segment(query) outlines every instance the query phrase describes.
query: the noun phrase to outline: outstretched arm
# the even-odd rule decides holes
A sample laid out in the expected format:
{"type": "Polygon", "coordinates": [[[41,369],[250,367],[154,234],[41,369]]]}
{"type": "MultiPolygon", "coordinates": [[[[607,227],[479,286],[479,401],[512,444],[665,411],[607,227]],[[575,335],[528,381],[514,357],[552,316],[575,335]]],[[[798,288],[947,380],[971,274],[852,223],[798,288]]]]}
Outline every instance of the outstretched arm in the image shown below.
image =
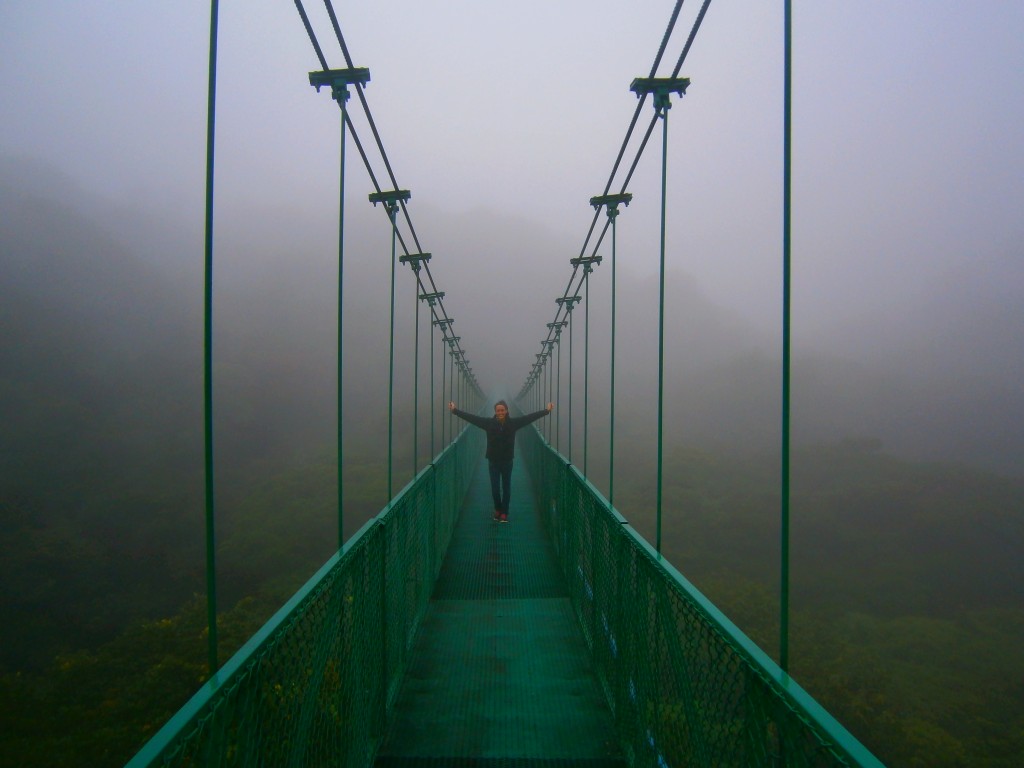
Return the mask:
{"type": "Polygon", "coordinates": [[[513,424],[517,429],[527,425],[538,419],[548,415],[554,408],[554,403],[548,403],[547,408],[518,418],[512,419],[513,424]]]}
{"type": "Polygon", "coordinates": [[[454,402],[449,402],[449,409],[452,414],[478,427],[485,428],[493,420],[490,418],[473,414],[460,410],[456,407],[454,402]]]}

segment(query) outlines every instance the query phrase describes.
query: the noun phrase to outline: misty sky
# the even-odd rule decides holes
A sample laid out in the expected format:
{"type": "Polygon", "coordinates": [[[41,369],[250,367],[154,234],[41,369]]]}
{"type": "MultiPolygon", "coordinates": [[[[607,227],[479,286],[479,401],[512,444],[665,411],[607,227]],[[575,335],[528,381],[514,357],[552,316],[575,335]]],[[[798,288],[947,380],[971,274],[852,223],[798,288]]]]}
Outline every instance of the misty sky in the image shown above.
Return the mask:
{"type": "MultiPolygon", "coordinates": [[[[966,322],[981,325],[962,342],[1006,331],[1004,308],[1019,306],[1024,290],[1024,161],[1019,73],[1024,70],[1024,4],[1006,0],[794,3],[794,334],[797,344],[828,344],[848,355],[864,354],[877,344],[919,346],[931,333],[947,352],[966,322]]],[[[411,214],[466,349],[484,386],[528,371],[593,217],[587,200],[602,191],[635,105],[629,82],[648,73],[674,2],[524,1],[335,2],[354,63],[372,71],[367,97],[401,187],[412,190],[411,214]],[[456,222],[484,216],[507,216],[558,245],[556,252],[521,254],[507,241],[446,263],[445,253],[461,250],[456,222]],[[520,316],[520,297],[538,292],[550,297],[550,316],[520,316]],[[504,329],[528,324],[529,353],[505,346],[504,329]],[[496,289],[480,302],[480,285],[496,289]]],[[[159,215],[192,234],[197,250],[179,258],[201,263],[209,3],[194,0],[157,4],[8,0],[0,6],[0,155],[39,158],[68,175],[80,193],[159,215]]],[[[780,315],[783,3],[715,0],[682,71],[693,83],[669,114],[669,268],[693,277],[709,297],[776,339],[780,315]]],[[[249,0],[221,3],[217,165],[218,238],[271,210],[294,211],[299,229],[316,219],[328,254],[337,198],[338,110],[325,91],[317,95],[306,78],[318,63],[292,1],[249,0]]],[[[660,145],[653,142],[630,186],[636,200],[620,219],[620,269],[648,277],[657,271],[660,145]]],[[[371,185],[352,151],[348,179],[351,217],[379,227],[381,257],[387,256],[386,220],[365,201],[371,185]]],[[[345,66],[320,3],[306,3],[331,67],[345,66]]],[[[700,4],[688,0],[659,75],[669,73],[700,4]]],[[[1005,377],[1021,370],[1020,347],[1004,350],[1005,377]]],[[[226,246],[216,256],[223,265],[241,257],[226,246]]]]}

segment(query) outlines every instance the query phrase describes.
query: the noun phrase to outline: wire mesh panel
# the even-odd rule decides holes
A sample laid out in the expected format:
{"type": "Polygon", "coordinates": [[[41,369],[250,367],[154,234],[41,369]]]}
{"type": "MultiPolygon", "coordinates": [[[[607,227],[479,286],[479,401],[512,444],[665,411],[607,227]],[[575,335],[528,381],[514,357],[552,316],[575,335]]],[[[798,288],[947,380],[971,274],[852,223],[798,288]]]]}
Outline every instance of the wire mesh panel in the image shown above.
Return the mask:
{"type": "Polygon", "coordinates": [[[544,441],[535,429],[521,440],[536,493],[577,616],[614,719],[622,747],[631,766],[736,766],[881,766],[880,762],[639,536],[596,489],[544,441]]]}
{"type": "Polygon", "coordinates": [[[408,661],[410,648],[430,597],[467,486],[480,453],[478,430],[465,432],[410,483],[379,515],[369,522],[215,675],[127,764],[132,768],[147,766],[370,766],[386,729],[387,719],[408,661]]]}

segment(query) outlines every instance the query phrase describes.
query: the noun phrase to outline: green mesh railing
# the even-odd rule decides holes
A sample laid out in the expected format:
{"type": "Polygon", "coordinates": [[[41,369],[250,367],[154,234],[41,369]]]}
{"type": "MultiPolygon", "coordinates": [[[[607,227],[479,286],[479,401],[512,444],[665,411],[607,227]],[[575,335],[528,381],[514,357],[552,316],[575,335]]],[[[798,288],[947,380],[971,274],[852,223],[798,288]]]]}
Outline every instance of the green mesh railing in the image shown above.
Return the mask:
{"type": "MultiPolygon", "coordinates": [[[[480,461],[482,431],[468,430],[368,523],[131,759],[128,766],[371,766],[380,744],[473,470],[480,461]]],[[[629,765],[634,766],[881,766],[880,762],[645,542],[580,473],[531,429],[521,432],[521,457],[527,462],[536,496],[629,765]]]]}
{"type": "Polygon", "coordinates": [[[365,766],[372,763],[405,670],[415,633],[428,603],[469,482],[482,453],[480,430],[467,430],[396,496],[390,505],[355,534],[264,627],[259,630],[143,748],[127,766],[365,766]]]}
{"type": "Polygon", "coordinates": [[[532,429],[521,432],[521,453],[528,462],[537,502],[551,538],[624,751],[631,766],[736,766],[879,766],[883,765],[649,545],[582,475],[532,429]]]}

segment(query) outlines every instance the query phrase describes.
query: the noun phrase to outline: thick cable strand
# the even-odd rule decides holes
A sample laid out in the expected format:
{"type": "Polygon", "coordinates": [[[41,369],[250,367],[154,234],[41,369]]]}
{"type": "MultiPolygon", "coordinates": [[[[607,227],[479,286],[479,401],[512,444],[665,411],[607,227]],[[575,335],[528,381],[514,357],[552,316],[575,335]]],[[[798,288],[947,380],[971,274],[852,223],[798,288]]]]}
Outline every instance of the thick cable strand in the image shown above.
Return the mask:
{"type": "MultiPolygon", "coordinates": [[[[608,194],[613,184],[643,108],[646,100],[646,93],[640,97],[602,194],[608,194]]],[[[679,16],[684,0],[678,0],[672,13],[650,71],[650,76],[654,77],[663,57],[679,16]]],[[[654,115],[647,129],[628,172],[621,186],[621,192],[625,192],[638,166],[657,123],[657,114],[654,115]]],[[[711,0],[705,0],[697,19],[676,65],[677,73],[691,45],[711,0]]],[[[595,213],[580,251],[580,257],[586,253],[600,217],[599,208],[595,213]]],[[[578,270],[574,269],[562,298],[579,295],[579,285],[576,291],[570,294],[578,270]]],[[[606,236],[609,228],[607,219],[593,248],[594,255],[606,236]]],[[[556,323],[561,315],[561,307],[554,318],[556,323]]],[[[546,341],[551,339],[550,330],[546,341]]]]}
{"type": "MultiPolygon", "coordinates": [[[[386,152],[380,135],[361,86],[357,84],[357,93],[369,126],[376,142],[383,162],[394,189],[398,188],[397,180],[386,152]]],[[[325,5],[345,60],[349,67],[354,67],[353,61],[342,32],[331,0],[325,0],[325,5]]],[[[411,219],[404,201],[400,201],[400,206],[418,253],[422,250],[411,219]]]]}
{"type": "Polygon", "coordinates": [[[305,10],[301,0],[293,0],[298,12],[309,37],[312,45],[323,70],[329,70],[327,62],[305,10]]]}
{"type": "MultiPolygon", "coordinates": [[[[399,187],[373,119],[361,85],[355,84],[360,103],[374,136],[389,176],[395,188],[399,187]]],[[[350,116],[346,112],[344,118],[348,131],[354,142],[376,192],[382,191],[371,162],[350,116]]],[[[325,56],[301,0],[295,0],[296,7],[321,66],[325,70],[329,69],[325,56]]],[[[325,0],[326,8],[347,65],[351,68],[354,64],[332,4],[329,0],[325,0]]],[[[403,202],[401,208],[418,253],[422,250],[409,213],[403,202]]],[[[407,255],[411,252],[400,231],[395,233],[403,251],[407,255]]],[[[429,267],[424,266],[431,283],[431,292],[439,292],[429,267]]],[[[441,331],[443,340],[449,338],[447,327],[441,331]]],[[[441,315],[447,320],[447,313],[442,304],[441,315]]],[[[455,348],[464,353],[457,341],[455,348]]]]}
{"type": "Polygon", "coordinates": [[[712,0],[705,0],[691,29],[690,33],[673,70],[671,75],[674,79],[681,70],[682,66],[703,21],[705,15],[712,0]]]}

